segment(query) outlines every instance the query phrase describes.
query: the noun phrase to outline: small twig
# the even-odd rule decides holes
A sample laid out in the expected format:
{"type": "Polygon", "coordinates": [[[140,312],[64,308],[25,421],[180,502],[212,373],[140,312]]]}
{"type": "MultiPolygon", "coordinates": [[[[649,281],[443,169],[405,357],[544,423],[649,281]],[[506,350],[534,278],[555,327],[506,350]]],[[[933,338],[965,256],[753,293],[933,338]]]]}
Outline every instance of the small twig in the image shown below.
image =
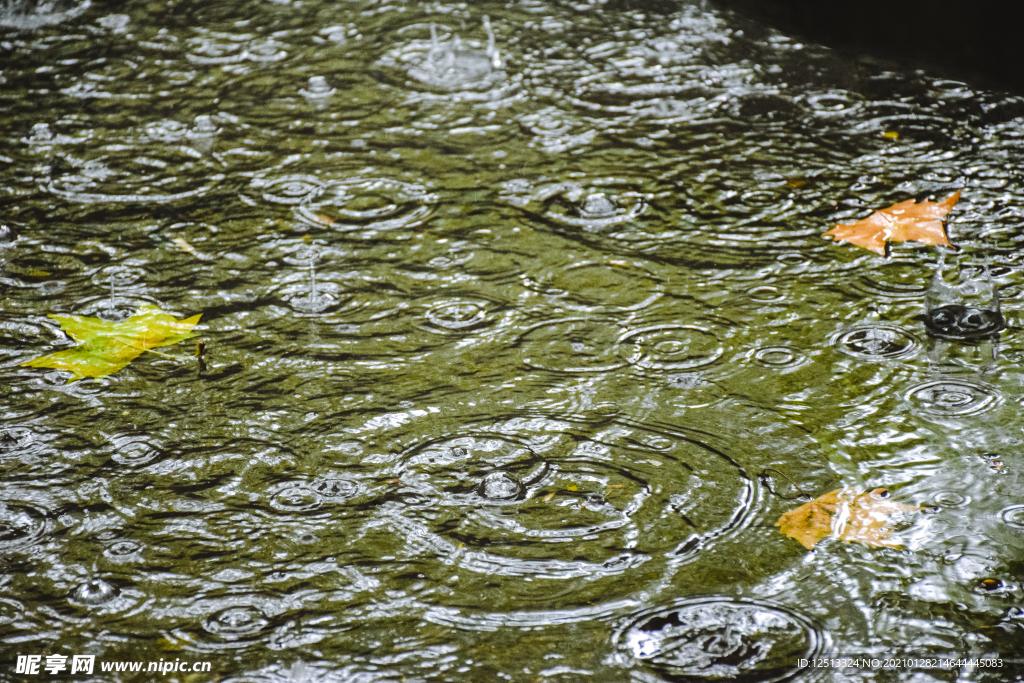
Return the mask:
{"type": "Polygon", "coordinates": [[[764,478],[769,471],[776,473],[785,479],[798,491],[798,495],[793,497],[787,498],[774,491],[772,493],[784,500],[791,500],[795,498],[804,497],[810,498],[810,495],[805,492],[791,479],[784,473],[777,469],[768,467],[770,468],[764,468],[759,475],[759,478],[764,478]]]}

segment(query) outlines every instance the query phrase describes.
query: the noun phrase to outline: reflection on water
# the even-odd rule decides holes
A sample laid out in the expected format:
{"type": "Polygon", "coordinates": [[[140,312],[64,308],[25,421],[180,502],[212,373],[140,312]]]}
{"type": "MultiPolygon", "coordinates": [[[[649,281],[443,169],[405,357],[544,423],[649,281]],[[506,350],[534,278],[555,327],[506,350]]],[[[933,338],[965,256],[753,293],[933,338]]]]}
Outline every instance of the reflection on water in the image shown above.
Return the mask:
{"type": "MultiPolygon", "coordinates": [[[[797,660],[817,655],[1010,656],[1022,640],[1021,386],[1019,158],[1024,152],[1020,98],[804,43],[706,3],[520,0],[478,4],[257,0],[159,5],[0,1],[0,551],[0,681],[14,654],[96,654],[99,660],[209,659],[224,681],[559,680],[876,680],[874,671],[801,671],[797,660]],[[820,238],[827,228],[909,197],[942,196],[963,186],[950,237],[989,269],[1002,302],[999,326],[966,321],[997,340],[928,334],[923,301],[938,260],[935,250],[897,243],[889,261],[820,238]],[[19,364],[70,345],[50,314],[126,319],[142,304],[203,318],[204,363],[185,345],[142,356],[115,376],[78,382],[19,364]],[[804,493],[817,496],[840,487],[887,488],[898,501],[930,507],[895,530],[903,549],[872,549],[827,538],[810,554],[772,526],[804,493]]],[[[890,680],[952,680],[955,674],[905,670],[890,680]]],[[[972,672],[973,680],[1013,680],[1009,669],[972,672]]]]}

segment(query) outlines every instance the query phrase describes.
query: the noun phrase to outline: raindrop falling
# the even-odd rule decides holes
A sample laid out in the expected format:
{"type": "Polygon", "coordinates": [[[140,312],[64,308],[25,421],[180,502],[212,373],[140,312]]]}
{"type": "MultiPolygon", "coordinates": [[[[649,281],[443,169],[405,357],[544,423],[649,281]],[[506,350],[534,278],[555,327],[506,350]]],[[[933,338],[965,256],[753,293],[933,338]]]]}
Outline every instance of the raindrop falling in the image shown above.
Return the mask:
{"type": "Polygon", "coordinates": [[[210,153],[215,143],[217,136],[221,131],[212,120],[211,116],[207,115],[200,115],[195,118],[193,125],[186,134],[189,144],[198,151],[204,154],[210,153]]]}
{"type": "Polygon", "coordinates": [[[290,305],[301,312],[310,313],[319,313],[331,306],[335,300],[333,296],[325,292],[319,291],[317,286],[315,264],[318,254],[316,248],[311,248],[305,251],[309,273],[310,286],[305,296],[292,297],[289,301],[290,305]]]}
{"type": "Polygon", "coordinates": [[[71,602],[80,605],[91,606],[103,604],[111,600],[120,594],[120,589],[108,582],[99,578],[95,578],[77,586],[70,591],[68,597],[71,602]]]}
{"type": "Polygon", "coordinates": [[[310,104],[322,109],[327,106],[330,97],[336,93],[337,89],[331,87],[323,76],[314,76],[309,78],[307,88],[298,91],[310,104]]]}

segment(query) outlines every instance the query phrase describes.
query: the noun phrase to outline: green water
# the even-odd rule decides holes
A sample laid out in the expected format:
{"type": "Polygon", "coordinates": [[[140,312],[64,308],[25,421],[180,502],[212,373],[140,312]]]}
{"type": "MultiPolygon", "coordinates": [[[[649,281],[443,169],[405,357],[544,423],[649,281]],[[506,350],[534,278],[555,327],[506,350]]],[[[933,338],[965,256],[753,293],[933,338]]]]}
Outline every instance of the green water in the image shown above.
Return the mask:
{"type": "Polygon", "coordinates": [[[0,5],[0,635],[0,681],[52,678],[16,672],[17,655],[95,655],[95,674],[55,674],[68,680],[289,681],[1011,681],[1024,673],[1024,549],[1020,341],[1024,100],[876,60],[839,55],[702,4],[538,1],[463,4],[388,2],[171,2],[44,6],[31,15],[0,5]],[[924,299],[941,250],[896,243],[889,259],[820,238],[827,229],[910,197],[940,199],[963,187],[944,264],[989,265],[1007,326],[996,340],[962,343],[931,339],[924,326],[924,299]],[[202,313],[203,366],[188,343],[144,355],[113,376],[67,383],[68,373],[19,365],[71,345],[49,313],[124,319],[146,303],[183,317],[202,313]],[[928,509],[894,518],[896,549],[824,539],[812,552],[780,533],[775,520],[808,499],[845,486],[888,489],[892,500],[928,509]],[[982,657],[1002,657],[1002,669],[801,669],[801,657],[982,657]],[[209,662],[210,673],[101,673],[102,662],[209,662]]]}

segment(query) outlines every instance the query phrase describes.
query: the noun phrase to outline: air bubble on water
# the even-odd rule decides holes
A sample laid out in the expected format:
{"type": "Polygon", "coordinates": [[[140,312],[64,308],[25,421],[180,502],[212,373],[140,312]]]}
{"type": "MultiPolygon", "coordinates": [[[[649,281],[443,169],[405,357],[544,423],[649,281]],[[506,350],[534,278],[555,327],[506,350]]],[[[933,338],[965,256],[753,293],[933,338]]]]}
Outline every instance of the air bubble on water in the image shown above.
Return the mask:
{"type": "Polygon", "coordinates": [[[479,495],[485,498],[500,500],[514,500],[522,498],[525,493],[525,486],[514,476],[504,471],[496,471],[486,475],[481,482],[477,490],[479,495]]]}
{"type": "Polygon", "coordinates": [[[77,586],[70,591],[68,597],[71,602],[76,604],[90,606],[99,605],[108,602],[120,594],[120,589],[108,582],[99,578],[95,578],[77,586]]]}

